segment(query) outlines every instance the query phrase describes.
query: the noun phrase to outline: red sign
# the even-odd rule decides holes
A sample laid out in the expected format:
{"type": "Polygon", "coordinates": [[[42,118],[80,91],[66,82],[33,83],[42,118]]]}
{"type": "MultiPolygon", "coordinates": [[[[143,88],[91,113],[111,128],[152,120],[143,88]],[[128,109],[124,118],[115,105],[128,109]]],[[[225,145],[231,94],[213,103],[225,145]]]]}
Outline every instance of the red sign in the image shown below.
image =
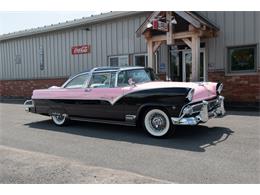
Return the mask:
{"type": "Polygon", "coordinates": [[[165,32],[168,32],[168,24],[165,22],[159,21],[158,19],[154,19],[152,25],[153,25],[153,29],[165,32]]]}
{"type": "Polygon", "coordinates": [[[71,50],[72,54],[72,55],[85,54],[90,52],[90,45],[82,45],[78,46],[73,46],[71,50]]]}

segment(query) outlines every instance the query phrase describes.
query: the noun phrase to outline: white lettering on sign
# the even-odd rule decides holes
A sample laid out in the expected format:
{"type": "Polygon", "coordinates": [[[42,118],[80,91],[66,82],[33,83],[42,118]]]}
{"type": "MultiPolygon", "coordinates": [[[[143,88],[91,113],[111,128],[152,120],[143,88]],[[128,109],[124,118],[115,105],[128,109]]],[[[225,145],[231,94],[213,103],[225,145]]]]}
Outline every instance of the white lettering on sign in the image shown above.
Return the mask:
{"type": "Polygon", "coordinates": [[[83,54],[89,53],[90,51],[90,45],[81,45],[79,46],[73,46],[71,50],[72,51],[72,55],[83,54]]]}

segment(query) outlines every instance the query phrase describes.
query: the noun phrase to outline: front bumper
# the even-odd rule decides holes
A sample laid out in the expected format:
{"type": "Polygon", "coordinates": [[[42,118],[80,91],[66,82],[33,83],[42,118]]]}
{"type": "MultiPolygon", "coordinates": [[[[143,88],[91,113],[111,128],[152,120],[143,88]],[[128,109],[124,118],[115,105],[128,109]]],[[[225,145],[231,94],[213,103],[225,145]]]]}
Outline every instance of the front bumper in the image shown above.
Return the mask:
{"type": "Polygon", "coordinates": [[[199,103],[190,105],[187,105],[182,109],[180,117],[171,117],[171,120],[174,125],[196,125],[199,123],[203,123],[207,122],[210,118],[220,117],[225,115],[224,102],[224,97],[219,95],[216,99],[208,101],[203,101],[199,103]]]}

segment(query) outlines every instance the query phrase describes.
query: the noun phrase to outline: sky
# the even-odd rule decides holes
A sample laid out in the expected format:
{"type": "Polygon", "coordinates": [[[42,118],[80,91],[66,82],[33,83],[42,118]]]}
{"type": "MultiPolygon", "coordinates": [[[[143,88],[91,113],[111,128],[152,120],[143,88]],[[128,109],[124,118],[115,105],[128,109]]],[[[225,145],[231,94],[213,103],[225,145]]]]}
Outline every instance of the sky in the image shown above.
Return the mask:
{"type": "Polygon", "coordinates": [[[0,11],[0,35],[8,33],[27,29],[41,27],[45,25],[55,24],[60,22],[64,22],[68,20],[72,20],[84,17],[87,17],[91,15],[99,14],[101,12],[93,11],[30,11],[16,12],[0,11]]]}

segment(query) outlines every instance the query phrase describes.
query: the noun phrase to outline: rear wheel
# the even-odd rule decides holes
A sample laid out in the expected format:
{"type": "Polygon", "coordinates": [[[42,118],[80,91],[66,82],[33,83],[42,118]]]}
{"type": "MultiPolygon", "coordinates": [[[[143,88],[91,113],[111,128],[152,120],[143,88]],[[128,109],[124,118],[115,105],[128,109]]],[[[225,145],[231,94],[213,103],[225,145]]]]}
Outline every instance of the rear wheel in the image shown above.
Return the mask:
{"type": "Polygon", "coordinates": [[[68,115],[66,114],[54,113],[56,114],[51,115],[51,117],[54,123],[59,126],[62,126],[67,124],[69,120],[68,117],[68,115]]]}
{"type": "Polygon", "coordinates": [[[151,135],[155,137],[163,137],[168,136],[173,134],[173,129],[168,116],[166,112],[163,110],[159,108],[152,108],[154,109],[150,109],[145,112],[143,120],[143,126],[146,131],[151,135]]]}

